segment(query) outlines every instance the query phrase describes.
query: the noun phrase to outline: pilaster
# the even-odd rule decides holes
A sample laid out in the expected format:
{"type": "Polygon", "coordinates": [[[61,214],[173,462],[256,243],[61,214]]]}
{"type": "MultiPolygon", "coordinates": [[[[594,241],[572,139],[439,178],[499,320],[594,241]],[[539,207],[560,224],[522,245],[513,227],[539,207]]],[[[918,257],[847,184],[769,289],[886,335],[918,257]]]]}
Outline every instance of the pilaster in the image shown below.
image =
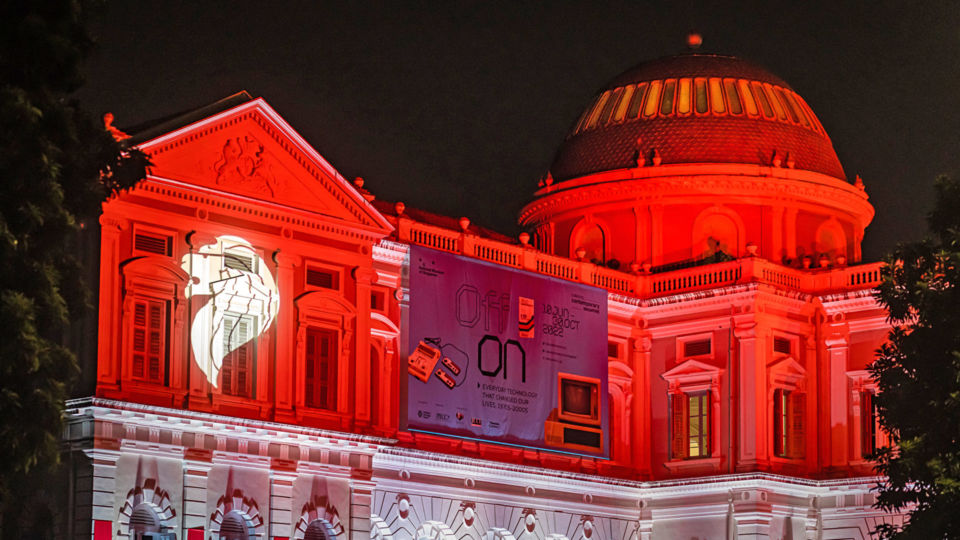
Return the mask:
{"type": "Polygon", "coordinates": [[[829,414],[828,418],[830,449],[827,466],[836,468],[846,466],[848,462],[848,402],[847,398],[848,388],[846,372],[849,349],[849,338],[846,326],[842,325],[831,324],[825,343],[827,350],[827,362],[829,366],[829,386],[826,390],[829,400],[829,414]]]}
{"type": "Polygon", "coordinates": [[[757,390],[763,382],[763,374],[758,371],[757,352],[757,334],[756,323],[752,321],[744,321],[735,326],[734,335],[737,340],[738,357],[737,362],[738,371],[737,390],[737,412],[738,426],[736,431],[738,435],[736,465],[738,471],[754,470],[758,464],[760,448],[758,446],[758,416],[757,403],[763,396],[762,390],[757,390]]]}
{"type": "Polygon", "coordinates": [[[128,228],[127,220],[114,216],[105,214],[100,217],[101,235],[99,302],[97,381],[99,394],[104,388],[115,389],[119,386],[120,346],[121,289],[120,284],[120,238],[123,231],[128,228]]]}
{"type": "MultiPolygon", "coordinates": [[[[376,275],[372,268],[368,266],[358,266],[352,272],[356,288],[356,306],[357,314],[356,319],[355,382],[354,392],[355,398],[355,423],[363,425],[369,425],[371,420],[371,386],[370,343],[370,314],[371,284],[376,275]]],[[[373,264],[371,259],[367,264],[373,264]]]]}
{"type": "Polygon", "coordinates": [[[276,321],[276,345],[274,378],[275,384],[275,414],[278,421],[292,420],[294,416],[296,370],[295,353],[296,338],[294,296],[295,269],[303,263],[301,257],[277,251],[274,256],[278,271],[277,283],[280,300],[279,312],[276,321]]]}

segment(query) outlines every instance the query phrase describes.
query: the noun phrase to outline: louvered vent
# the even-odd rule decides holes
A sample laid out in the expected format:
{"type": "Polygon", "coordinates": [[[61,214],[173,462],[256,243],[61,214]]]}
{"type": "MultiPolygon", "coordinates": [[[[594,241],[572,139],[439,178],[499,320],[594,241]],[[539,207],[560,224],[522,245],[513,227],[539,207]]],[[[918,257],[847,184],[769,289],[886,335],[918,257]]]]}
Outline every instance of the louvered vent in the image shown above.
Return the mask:
{"type": "Polygon", "coordinates": [[[791,354],[792,350],[791,342],[789,339],[781,337],[774,337],[773,348],[774,346],[774,352],[787,355],[791,354]]]}
{"type": "Polygon", "coordinates": [[[242,519],[235,511],[231,511],[224,517],[220,527],[220,538],[229,540],[240,539],[246,540],[248,533],[247,528],[242,519]]]}
{"type": "Polygon", "coordinates": [[[328,540],[328,536],[322,524],[318,520],[314,520],[309,526],[306,531],[304,536],[304,540],[328,540]]]}
{"type": "Polygon", "coordinates": [[[224,256],[224,267],[232,269],[247,272],[256,272],[254,265],[254,260],[252,256],[244,254],[232,253],[226,253],[224,256]]]}
{"type": "Polygon", "coordinates": [[[711,339],[703,339],[701,340],[689,341],[684,343],[684,356],[688,357],[708,355],[711,353],[711,339]]]}
{"type": "Polygon", "coordinates": [[[171,236],[143,232],[145,231],[137,231],[134,236],[134,250],[139,252],[155,254],[167,256],[171,255],[171,236]]]}
{"type": "Polygon", "coordinates": [[[130,518],[130,525],[131,529],[137,532],[158,532],[160,529],[160,522],[155,510],[144,504],[140,504],[136,508],[130,518]]]}
{"type": "Polygon", "coordinates": [[[322,269],[314,267],[308,267],[306,271],[306,283],[308,286],[327,289],[339,289],[338,276],[332,271],[322,269]]]}

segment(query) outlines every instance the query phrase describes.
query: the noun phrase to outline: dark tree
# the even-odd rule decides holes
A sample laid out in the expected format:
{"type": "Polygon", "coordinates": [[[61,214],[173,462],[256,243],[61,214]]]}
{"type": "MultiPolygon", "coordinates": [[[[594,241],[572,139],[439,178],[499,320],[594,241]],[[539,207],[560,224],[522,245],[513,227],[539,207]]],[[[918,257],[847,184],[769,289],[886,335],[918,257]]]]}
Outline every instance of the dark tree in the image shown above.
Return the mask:
{"type": "Polygon", "coordinates": [[[895,447],[882,449],[877,453],[878,469],[887,479],[880,486],[878,505],[886,510],[910,511],[909,521],[902,529],[889,525],[879,528],[884,538],[923,539],[960,538],[960,378],[960,182],[943,177],[936,182],[937,202],[928,219],[931,237],[924,241],[901,245],[889,256],[877,297],[889,311],[889,319],[894,327],[871,369],[880,389],[876,402],[881,425],[893,436],[895,447]]]}
{"type": "Polygon", "coordinates": [[[89,2],[64,0],[36,1],[10,0],[0,3],[0,419],[0,499],[5,537],[15,537],[19,517],[11,509],[13,489],[19,494],[30,477],[57,462],[63,410],[69,383],[78,371],[75,355],[63,345],[61,337],[71,321],[81,315],[89,304],[89,294],[80,279],[75,242],[83,220],[95,221],[101,202],[110,192],[130,185],[143,176],[146,162],[141,153],[126,153],[101,124],[88,117],[70,96],[82,84],[81,63],[93,46],[84,23],[91,7],[89,2]]]}

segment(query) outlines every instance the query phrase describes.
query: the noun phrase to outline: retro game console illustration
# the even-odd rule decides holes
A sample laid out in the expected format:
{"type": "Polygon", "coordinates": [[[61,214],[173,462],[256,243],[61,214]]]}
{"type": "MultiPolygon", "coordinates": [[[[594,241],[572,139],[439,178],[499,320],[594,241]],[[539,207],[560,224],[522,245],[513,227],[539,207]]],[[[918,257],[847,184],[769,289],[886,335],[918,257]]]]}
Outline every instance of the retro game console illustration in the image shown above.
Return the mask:
{"type": "Polygon", "coordinates": [[[441,353],[440,349],[422,340],[421,340],[413,353],[408,357],[408,372],[425,383],[428,381],[437,363],[441,357],[441,353]]]}
{"type": "MultiPolygon", "coordinates": [[[[463,368],[450,355],[456,356],[455,352],[462,354],[457,348],[446,344],[445,348],[452,349],[448,356],[444,351],[434,340],[421,340],[413,353],[408,358],[408,372],[415,377],[425,383],[429,380],[431,374],[435,376],[447,387],[451,390],[458,385],[457,379],[463,372],[463,368]]],[[[460,362],[465,362],[467,358],[462,358],[460,362]]]]}
{"type": "Polygon", "coordinates": [[[600,397],[601,385],[600,379],[580,376],[561,372],[558,376],[558,407],[553,410],[545,422],[544,431],[544,440],[547,445],[573,451],[603,452],[604,444],[604,433],[602,428],[601,401],[600,397]]]}

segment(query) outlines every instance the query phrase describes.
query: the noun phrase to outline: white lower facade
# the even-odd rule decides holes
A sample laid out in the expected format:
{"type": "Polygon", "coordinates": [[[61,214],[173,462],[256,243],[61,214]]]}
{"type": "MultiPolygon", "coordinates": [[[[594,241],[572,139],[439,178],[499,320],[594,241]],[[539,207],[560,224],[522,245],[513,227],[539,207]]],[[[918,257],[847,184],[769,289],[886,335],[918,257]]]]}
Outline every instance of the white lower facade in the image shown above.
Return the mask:
{"type": "Polygon", "coordinates": [[[65,439],[69,469],[67,505],[71,512],[61,537],[104,539],[168,538],[187,539],[416,539],[579,540],[852,539],[871,538],[871,531],[880,523],[901,523],[902,516],[886,514],[872,507],[877,478],[856,478],[820,481],[765,474],[732,474],[673,481],[637,482],[398,448],[392,440],[98,399],[69,402],[65,439]]]}

